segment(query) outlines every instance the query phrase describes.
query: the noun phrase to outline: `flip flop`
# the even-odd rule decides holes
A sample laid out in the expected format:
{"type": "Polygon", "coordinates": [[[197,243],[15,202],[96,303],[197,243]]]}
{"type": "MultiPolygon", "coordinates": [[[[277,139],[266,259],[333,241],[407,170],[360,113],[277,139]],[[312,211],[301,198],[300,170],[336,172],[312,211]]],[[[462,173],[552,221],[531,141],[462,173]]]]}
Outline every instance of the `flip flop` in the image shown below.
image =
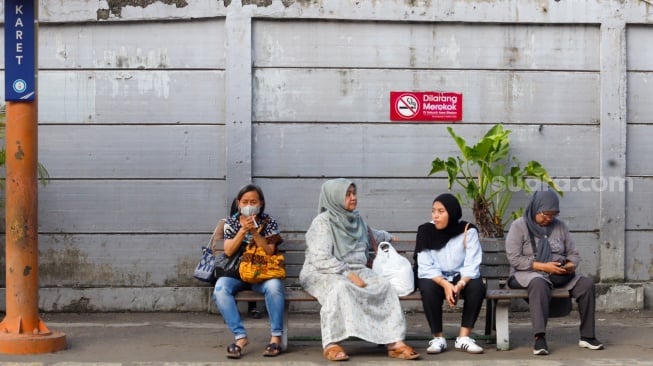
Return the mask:
{"type": "Polygon", "coordinates": [[[268,357],[273,357],[278,356],[281,352],[282,350],[280,345],[276,343],[271,343],[266,346],[266,347],[263,353],[263,356],[268,357]]]}
{"type": "Polygon", "coordinates": [[[238,359],[242,358],[241,357],[242,348],[236,344],[234,343],[233,343],[227,347],[227,358],[238,359]]]}
{"type": "Polygon", "coordinates": [[[349,357],[345,352],[343,348],[339,345],[335,344],[330,346],[325,349],[324,348],[323,354],[326,359],[332,361],[345,361],[349,359],[349,357]],[[338,354],[343,354],[339,357],[338,354]]]}

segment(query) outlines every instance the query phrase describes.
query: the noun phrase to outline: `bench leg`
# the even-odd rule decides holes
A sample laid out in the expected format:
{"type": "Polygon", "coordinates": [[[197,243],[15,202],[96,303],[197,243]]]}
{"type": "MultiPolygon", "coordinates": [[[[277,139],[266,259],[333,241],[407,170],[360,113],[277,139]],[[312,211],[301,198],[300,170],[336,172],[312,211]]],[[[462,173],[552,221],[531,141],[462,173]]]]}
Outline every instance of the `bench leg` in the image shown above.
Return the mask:
{"type": "Polygon", "coordinates": [[[494,318],[496,322],[496,344],[497,350],[509,350],[509,312],[511,301],[509,300],[500,300],[495,304],[494,311],[495,309],[495,314],[494,318]]]}
{"type": "Polygon", "coordinates": [[[289,303],[287,300],[284,305],[283,329],[282,341],[282,345],[281,346],[284,351],[287,350],[288,344],[288,327],[289,307],[289,303]]]}
{"type": "Polygon", "coordinates": [[[494,313],[493,308],[493,300],[489,299],[486,299],[486,314],[485,331],[485,335],[488,336],[492,334],[493,326],[493,318],[494,320],[493,313],[494,313]]]}

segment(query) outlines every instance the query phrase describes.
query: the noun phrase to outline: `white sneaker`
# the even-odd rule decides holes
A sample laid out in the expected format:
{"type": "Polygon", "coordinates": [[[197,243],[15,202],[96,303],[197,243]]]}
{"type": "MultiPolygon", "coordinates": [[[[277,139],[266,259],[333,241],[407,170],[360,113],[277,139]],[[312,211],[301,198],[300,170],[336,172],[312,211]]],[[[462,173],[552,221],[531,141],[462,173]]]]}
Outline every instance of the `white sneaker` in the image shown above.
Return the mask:
{"type": "Polygon", "coordinates": [[[446,350],[447,346],[445,337],[434,337],[433,339],[429,341],[429,346],[427,349],[427,354],[436,354],[446,350]]]}
{"type": "Polygon", "coordinates": [[[457,350],[464,351],[469,353],[476,354],[483,353],[483,348],[479,346],[475,342],[475,340],[469,337],[457,337],[455,344],[455,349],[457,350]]]}

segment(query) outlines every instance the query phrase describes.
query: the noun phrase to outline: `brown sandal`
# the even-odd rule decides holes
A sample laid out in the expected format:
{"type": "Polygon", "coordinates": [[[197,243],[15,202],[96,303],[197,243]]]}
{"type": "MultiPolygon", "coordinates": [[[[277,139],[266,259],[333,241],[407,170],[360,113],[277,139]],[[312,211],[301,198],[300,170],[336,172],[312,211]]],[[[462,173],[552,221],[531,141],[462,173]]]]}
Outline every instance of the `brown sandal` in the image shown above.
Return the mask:
{"type": "Polygon", "coordinates": [[[240,359],[242,355],[242,348],[233,342],[232,344],[227,347],[227,357],[229,358],[236,359],[240,359]]]}
{"type": "Polygon", "coordinates": [[[388,356],[392,358],[402,359],[407,360],[414,360],[419,358],[420,354],[414,351],[414,349],[407,345],[406,345],[392,349],[388,349],[388,356]]]}
{"type": "Polygon", "coordinates": [[[335,345],[330,345],[326,348],[324,349],[323,354],[326,359],[332,361],[345,361],[349,359],[349,357],[341,346],[337,344],[333,344],[335,345]]]}
{"type": "Polygon", "coordinates": [[[271,343],[266,346],[266,347],[263,353],[263,356],[268,357],[273,357],[277,356],[281,353],[282,349],[280,345],[276,343],[271,343]]]}

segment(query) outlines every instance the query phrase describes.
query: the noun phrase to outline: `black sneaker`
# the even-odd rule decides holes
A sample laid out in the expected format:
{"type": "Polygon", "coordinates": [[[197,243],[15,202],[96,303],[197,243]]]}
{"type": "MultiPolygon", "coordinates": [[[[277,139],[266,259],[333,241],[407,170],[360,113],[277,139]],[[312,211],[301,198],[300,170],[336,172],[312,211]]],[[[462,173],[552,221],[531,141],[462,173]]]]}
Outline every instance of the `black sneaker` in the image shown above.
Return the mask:
{"type": "Polygon", "coordinates": [[[595,338],[590,338],[582,337],[579,341],[578,345],[583,348],[587,348],[593,350],[599,350],[603,349],[603,345],[600,341],[595,338]]]}
{"type": "Polygon", "coordinates": [[[547,355],[549,354],[548,347],[546,340],[544,336],[543,336],[536,338],[534,343],[533,352],[534,355],[547,355]]]}

